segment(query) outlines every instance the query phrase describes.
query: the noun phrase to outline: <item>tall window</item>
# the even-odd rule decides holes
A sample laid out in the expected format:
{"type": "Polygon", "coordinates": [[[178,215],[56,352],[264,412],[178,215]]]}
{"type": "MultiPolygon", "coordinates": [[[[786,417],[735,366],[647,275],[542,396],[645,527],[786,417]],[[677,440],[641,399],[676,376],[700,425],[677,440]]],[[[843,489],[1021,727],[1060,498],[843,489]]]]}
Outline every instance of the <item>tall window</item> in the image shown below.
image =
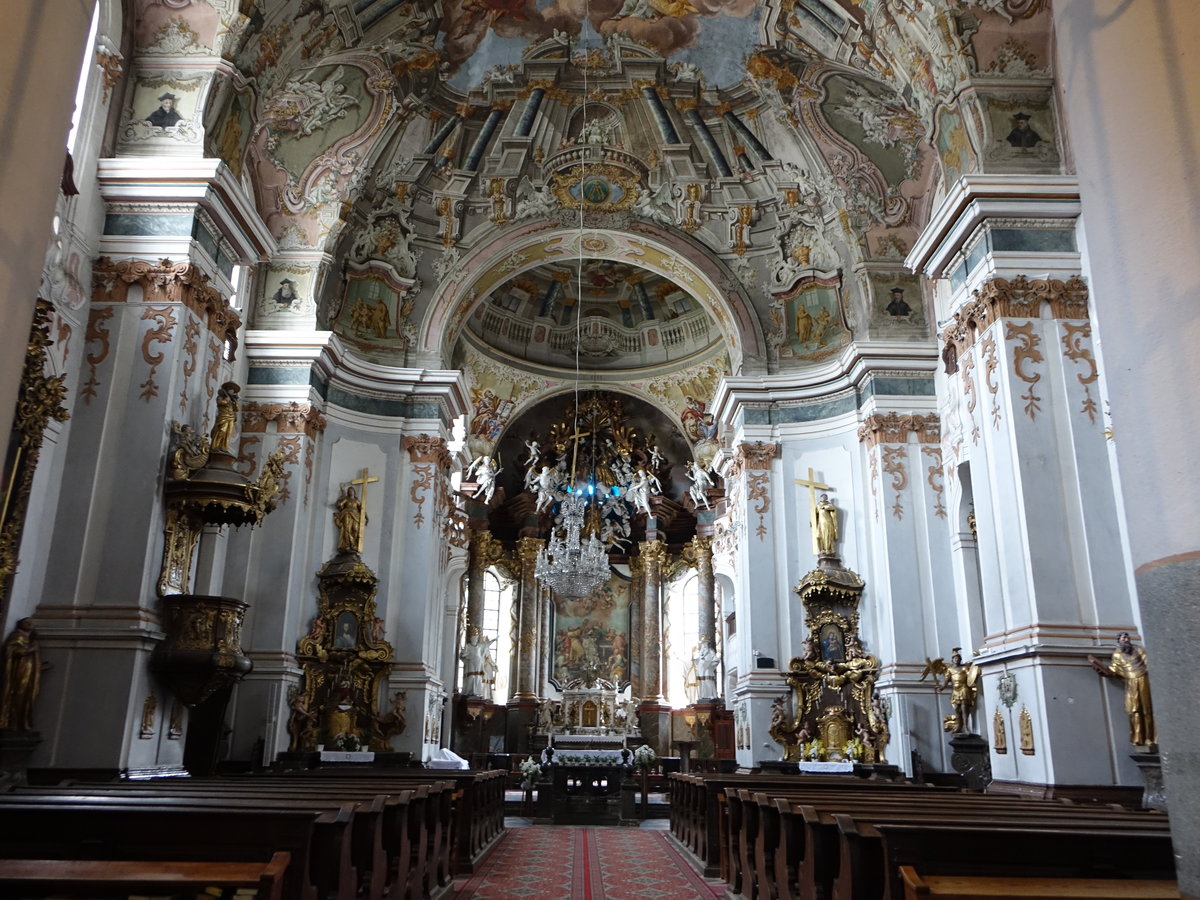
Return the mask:
{"type": "MultiPolygon", "coordinates": [[[[507,702],[510,691],[510,661],[512,657],[512,644],[511,623],[513,607],[513,584],[503,581],[492,569],[484,573],[484,600],[481,620],[478,624],[482,640],[491,641],[491,654],[496,665],[493,685],[492,702],[500,704],[507,702]]],[[[463,598],[463,607],[465,611],[468,582],[465,577],[462,582],[463,598]]],[[[458,685],[463,684],[463,666],[461,660],[458,664],[458,685]]]]}
{"type": "Polygon", "coordinates": [[[684,580],[674,582],[668,590],[664,620],[664,645],[667,655],[667,669],[664,680],[664,689],[671,705],[678,708],[695,701],[697,686],[696,675],[693,661],[698,649],[699,628],[698,611],[698,579],[694,574],[684,580]]]}

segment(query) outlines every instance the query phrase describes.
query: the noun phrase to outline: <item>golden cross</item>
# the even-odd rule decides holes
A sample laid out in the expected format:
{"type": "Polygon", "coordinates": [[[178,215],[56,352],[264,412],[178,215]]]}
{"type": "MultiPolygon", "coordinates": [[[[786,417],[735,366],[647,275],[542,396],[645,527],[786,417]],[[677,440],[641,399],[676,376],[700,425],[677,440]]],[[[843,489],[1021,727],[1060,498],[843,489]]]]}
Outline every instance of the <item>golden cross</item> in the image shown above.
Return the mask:
{"type": "Polygon", "coordinates": [[[379,482],[379,477],[370,477],[368,469],[364,468],[360,477],[351,480],[350,484],[361,486],[358,535],[358,550],[361,554],[363,547],[363,540],[365,532],[367,501],[367,487],[369,483],[379,482]]]}
{"type": "Polygon", "coordinates": [[[568,436],[567,440],[574,440],[572,456],[571,479],[571,487],[574,488],[579,441],[583,437],[589,436],[593,433],[590,431],[576,431],[576,433],[568,436]]]}
{"type": "Polygon", "coordinates": [[[812,531],[814,550],[814,554],[819,555],[819,549],[817,545],[817,537],[815,525],[815,517],[816,507],[815,492],[817,489],[826,490],[834,490],[832,486],[817,482],[814,476],[814,470],[809,466],[807,480],[803,479],[796,479],[795,482],[800,485],[807,487],[809,492],[810,510],[810,522],[814,524],[812,531]]]}

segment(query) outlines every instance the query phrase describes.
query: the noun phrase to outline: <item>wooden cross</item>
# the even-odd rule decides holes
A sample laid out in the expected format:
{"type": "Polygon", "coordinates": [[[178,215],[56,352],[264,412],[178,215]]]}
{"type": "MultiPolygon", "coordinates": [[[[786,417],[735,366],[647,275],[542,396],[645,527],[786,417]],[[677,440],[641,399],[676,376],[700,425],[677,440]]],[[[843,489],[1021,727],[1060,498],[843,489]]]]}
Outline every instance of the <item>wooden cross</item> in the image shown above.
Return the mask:
{"type": "Polygon", "coordinates": [[[819,555],[819,549],[817,545],[817,540],[815,524],[816,501],[815,496],[816,489],[827,490],[835,490],[832,486],[817,482],[814,476],[814,470],[809,466],[807,480],[803,479],[796,479],[795,482],[808,488],[810,505],[810,521],[813,525],[812,532],[812,536],[815,555],[819,555]]]}
{"type": "Polygon", "coordinates": [[[364,468],[360,477],[350,481],[351,485],[361,486],[358,535],[358,545],[357,550],[361,553],[363,546],[363,540],[365,532],[367,501],[367,487],[369,483],[379,482],[379,477],[370,477],[368,469],[364,468]]]}

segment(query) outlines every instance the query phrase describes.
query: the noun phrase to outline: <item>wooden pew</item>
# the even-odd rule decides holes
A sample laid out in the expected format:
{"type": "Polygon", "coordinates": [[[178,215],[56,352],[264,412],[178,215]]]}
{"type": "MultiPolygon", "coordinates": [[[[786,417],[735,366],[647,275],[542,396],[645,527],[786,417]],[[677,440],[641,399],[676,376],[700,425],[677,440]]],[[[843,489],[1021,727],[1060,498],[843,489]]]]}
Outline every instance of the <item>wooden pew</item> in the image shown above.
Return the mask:
{"type": "Polygon", "coordinates": [[[334,808],[348,801],[356,803],[351,832],[352,859],[358,880],[358,892],[369,900],[383,900],[392,896],[390,889],[395,877],[393,866],[398,864],[398,842],[406,839],[395,831],[407,817],[408,791],[393,795],[315,786],[303,792],[297,792],[282,784],[267,784],[255,779],[166,779],[131,782],[75,784],[57,787],[18,788],[19,794],[38,797],[80,795],[125,798],[159,797],[178,798],[185,802],[208,798],[224,800],[227,805],[258,805],[259,799],[306,809],[334,808]]]}
{"type": "Polygon", "coordinates": [[[0,814],[8,825],[0,839],[0,859],[96,859],[146,861],[259,862],[280,851],[289,853],[292,859],[284,874],[283,896],[300,900],[351,900],[355,893],[350,845],[353,805],[346,804],[334,810],[322,811],[275,807],[235,808],[170,801],[154,803],[151,799],[113,802],[113,798],[61,797],[38,798],[26,795],[0,795],[0,814]]]}
{"type": "Polygon", "coordinates": [[[1037,874],[1059,877],[1099,877],[1169,879],[1174,878],[1174,856],[1166,820],[1160,817],[1127,820],[1027,818],[908,822],[866,822],[842,814],[837,822],[842,835],[839,873],[831,895],[836,900],[901,900],[904,891],[899,866],[919,864],[938,875],[955,869],[966,874],[1002,875],[1037,874]]]}
{"type": "Polygon", "coordinates": [[[912,866],[900,866],[900,873],[905,889],[905,900],[984,900],[989,897],[998,900],[1108,900],[1178,900],[1180,896],[1177,882],[1168,880],[1101,878],[1079,878],[975,876],[954,875],[920,876],[912,866]]]}
{"type": "Polygon", "coordinates": [[[133,894],[166,893],[176,895],[184,891],[198,894],[213,888],[224,890],[254,890],[256,900],[282,900],[285,874],[290,860],[288,852],[276,852],[267,863],[233,862],[181,862],[132,860],[0,859],[0,898],[60,897],[66,895],[93,897],[103,893],[133,894]]]}

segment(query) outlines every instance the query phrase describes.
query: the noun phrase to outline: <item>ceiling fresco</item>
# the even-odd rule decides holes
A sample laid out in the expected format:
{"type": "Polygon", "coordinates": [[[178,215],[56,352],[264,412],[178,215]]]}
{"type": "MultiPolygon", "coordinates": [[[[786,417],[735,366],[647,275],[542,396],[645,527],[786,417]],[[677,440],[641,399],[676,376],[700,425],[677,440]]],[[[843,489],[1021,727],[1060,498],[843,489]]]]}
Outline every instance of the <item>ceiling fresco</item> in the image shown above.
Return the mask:
{"type": "Polygon", "coordinates": [[[442,367],[485,353],[528,377],[556,381],[580,366],[600,381],[634,377],[649,382],[720,357],[729,373],[754,374],[828,366],[878,342],[930,340],[929,299],[902,263],[936,204],[956,178],[976,171],[1060,172],[1064,164],[1049,75],[1049,15],[1042,0],[447,0],[132,0],[138,8],[134,71],[117,134],[123,152],[220,155],[253,197],[277,246],[250,284],[256,328],[332,328],[355,354],[396,366],[442,367]],[[162,92],[173,91],[182,121],[163,130],[144,121],[162,92]]]}

